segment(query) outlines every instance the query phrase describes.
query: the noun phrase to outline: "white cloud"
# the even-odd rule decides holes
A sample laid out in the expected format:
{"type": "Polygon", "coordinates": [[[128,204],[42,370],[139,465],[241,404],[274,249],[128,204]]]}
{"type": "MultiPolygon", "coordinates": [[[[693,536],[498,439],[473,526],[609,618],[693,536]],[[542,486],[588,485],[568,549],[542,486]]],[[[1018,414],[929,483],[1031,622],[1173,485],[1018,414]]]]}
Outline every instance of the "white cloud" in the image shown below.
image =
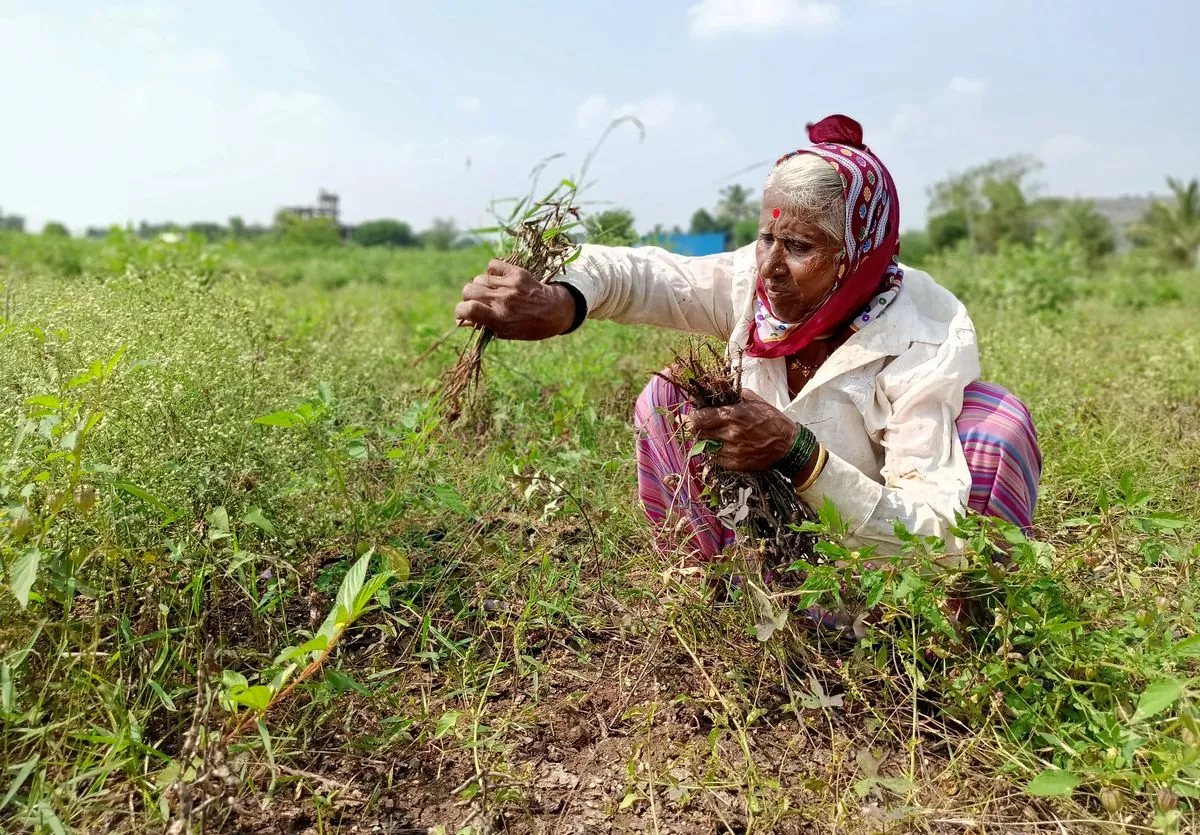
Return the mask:
{"type": "Polygon", "coordinates": [[[99,37],[127,56],[136,54],[152,64],[156,73],[186,73],[210,76],[225,72],[231,68],[231,61],[225,53],[211,47],[185,44],[180,36],[172,27],[176,17],[174,9],[152,4],[137,5],[113,5],[94,12],[91,19],[99,37]]]}
{"type": "Polygon", "coordinates": [[[599,95],[590,95],[576,109],[575,124],[578,129],[586,131],[601,128],[612,115],[612,111],[606,97],[599,95]]]}
{"type": "Polygon", "coordinates": [[[479,112],[482,108],[483,104],[481,100],[473,95],[457,95],[454,102],[455,109],[459,112],[466,114],[471,114],[479,112]]]}
{"type": "Polygon", "coordinates": [[[712,111],[698,102],[684,100],[674,91],[664,91],[639,100],[615,106],[611,105],[606,97],[597,95],[589,96],[576,109],[576,127],[585,132],[602,130],[613,120],[627,116],[636,117],[650,133],[684,125],[697,126],[715,126],[716,119],[712,111]]]}
{"type": "Polygon", "coordinates": [[[821,0],[701,0],[688,8],[689,32],[693,38],[706,38],[732,34],[761,35],[784,31],[824,31],[833,27],[840,18],[839,8],[832,3],[821,0]]]}
{"type": "Polygon", "coordinates": [[[988,83],[986,79],[960,76],[956,76],[949,81],[948,89],[954,94],[973,97],[982,95],[986,90],[988,83]]]}

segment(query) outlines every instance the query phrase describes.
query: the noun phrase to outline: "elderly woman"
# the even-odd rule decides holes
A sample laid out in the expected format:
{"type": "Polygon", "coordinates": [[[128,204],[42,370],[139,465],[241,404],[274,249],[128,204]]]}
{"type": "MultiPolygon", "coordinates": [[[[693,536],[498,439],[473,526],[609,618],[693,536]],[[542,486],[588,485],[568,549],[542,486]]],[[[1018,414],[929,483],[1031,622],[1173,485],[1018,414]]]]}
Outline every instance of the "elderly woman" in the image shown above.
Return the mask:
{"type": "Polygon", "coordinates": [[[1027,528],[1032,522],[1041,462],[1032,420],[1024,405],[1001,387],[981,382],[975,331],[963,304],[925,273],[899,264],[899,205],[890,172],[863,143],[861,125],[845,116],[832,116],[808,128],[812,145],[780,158],[765,183],[757,243],[728,254],[686,258],[655,248],[586,247],[563,277],[544,285],[522,270],[497,261],[464,289],[458,318],[491,328],[501,339],[541,339],[573,331],[587,318],[656,325],[720,338],[743,363],[744,400],[729,408],[693,409],[676,387],[653,376],[635,406],[639,492],[645,511],[664,542],[681,540],[697,558],[712,559],[732,541],[734,535],[703,502],[695,463],[674,423],[678,414],[692,437],[720,442],[714,460],[733,471],[777,469],[790,478],[803,501],[814,508],[829,498],[850,523],[849,545],[874,545],[881,554],[897,551],[896,522],[917,535],[945,537],[966,508],[1027,528]]]}

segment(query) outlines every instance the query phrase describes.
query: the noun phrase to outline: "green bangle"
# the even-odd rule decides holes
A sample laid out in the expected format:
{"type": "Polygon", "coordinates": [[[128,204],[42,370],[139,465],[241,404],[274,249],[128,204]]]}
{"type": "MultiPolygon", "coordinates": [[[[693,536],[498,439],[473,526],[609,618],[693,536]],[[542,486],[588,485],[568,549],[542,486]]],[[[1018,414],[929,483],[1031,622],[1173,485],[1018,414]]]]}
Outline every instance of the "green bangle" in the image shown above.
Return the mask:
{"type": "Polygon", "coordinates": [[[794,478],[810,461],[813,455],[817,450],[819,445],[814,435],[807,427],[800,425],[799,430],[788,453],[774,465],[773,469],[790,478],[794,478]]]}

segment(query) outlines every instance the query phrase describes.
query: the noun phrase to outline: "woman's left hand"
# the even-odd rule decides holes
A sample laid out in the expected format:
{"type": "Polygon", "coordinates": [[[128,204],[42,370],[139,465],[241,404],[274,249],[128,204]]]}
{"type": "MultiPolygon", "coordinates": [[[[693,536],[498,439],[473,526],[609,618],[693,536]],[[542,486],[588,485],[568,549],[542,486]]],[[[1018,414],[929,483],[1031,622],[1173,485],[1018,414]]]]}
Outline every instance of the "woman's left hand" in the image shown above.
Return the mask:
{"type": "Polygon", "coordinates": [[[684,419],[684,428],[697,439],[720,441],[721,447],[711,455],[716,463],[730,470],[739,471],[761,471],[770,469],[786,456],[790,450],[798,432],[798,425],[772,405],[750,391],[743,391],[743,400],[735,405],[701,409],[696,409],[684,419]]]}

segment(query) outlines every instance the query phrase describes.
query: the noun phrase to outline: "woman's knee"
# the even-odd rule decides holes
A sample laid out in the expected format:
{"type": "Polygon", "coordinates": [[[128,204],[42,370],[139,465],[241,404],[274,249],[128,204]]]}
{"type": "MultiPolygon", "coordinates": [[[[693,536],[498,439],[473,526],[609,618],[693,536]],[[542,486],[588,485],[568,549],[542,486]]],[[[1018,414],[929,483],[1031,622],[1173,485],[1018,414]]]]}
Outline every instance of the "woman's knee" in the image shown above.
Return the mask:
{"type": "Polygon", "coordinates": [[[650,379],[640,394],[636,402],[634,416],[636,425],[640,427],[662,415],[664,410],[674,412],[687,402],[686,394],[677,386],[655,373],[650,379]]]}

